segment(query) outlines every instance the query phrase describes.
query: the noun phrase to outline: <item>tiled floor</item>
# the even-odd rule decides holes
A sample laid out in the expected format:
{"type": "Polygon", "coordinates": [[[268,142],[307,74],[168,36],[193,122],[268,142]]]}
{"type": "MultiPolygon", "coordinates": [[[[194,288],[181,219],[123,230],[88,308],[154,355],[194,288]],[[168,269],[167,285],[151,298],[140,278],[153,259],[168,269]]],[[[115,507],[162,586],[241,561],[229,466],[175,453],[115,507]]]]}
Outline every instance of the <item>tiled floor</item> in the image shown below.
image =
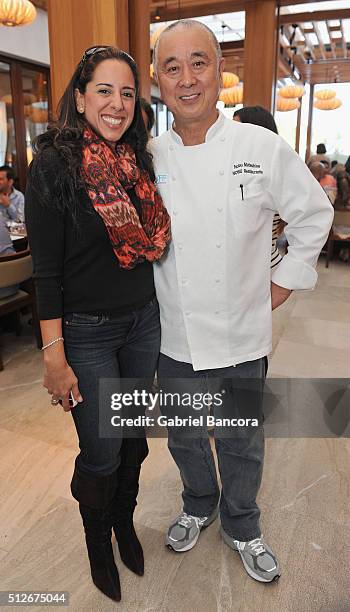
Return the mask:
{"type": "MultiPolygon", "coordinates": [[[[138,578],[125,569],[116,554],[122,584],[123,598],[121,604],[114,604],[98,592],[91,584],[77,504],[70,496],[69,485],[77,443],[70,415],[51,407],[48,396],[41,386],[41,357],[27,331],[21,338],[5,335],[3,352],[5,367],[0,379],[0,590],[63,590],[71,592],[69,609],[73,612],[106,612],[110,610],[150,612],[256,612],[348,612],[350,608],[350,498],[349,489],[350,444],[347,438],[267,438],[264,476],[259,498],[264,533],[279,555],[284,575],[277,584],[259,585],[246,575],[236,554],[225,546],[219,537],[217,521],[202,534],[198,544],[191,552],[181,555],[172,554],[163,545],[164,532],[170,520],[180,508],[180,486],[177,471],[168,453],[165,439],[150,439],[150,454],[144,465],[136,519],[137,528],[145,550],[146,570],[144,578],[138,578]]],[[[270,377],[350,377],[350,265],[334,262],[327,271],[322,260],[319,266],[319,283],[315,292],[295,293],[274,315],[274,349],[269,368],[270,377]]]]}

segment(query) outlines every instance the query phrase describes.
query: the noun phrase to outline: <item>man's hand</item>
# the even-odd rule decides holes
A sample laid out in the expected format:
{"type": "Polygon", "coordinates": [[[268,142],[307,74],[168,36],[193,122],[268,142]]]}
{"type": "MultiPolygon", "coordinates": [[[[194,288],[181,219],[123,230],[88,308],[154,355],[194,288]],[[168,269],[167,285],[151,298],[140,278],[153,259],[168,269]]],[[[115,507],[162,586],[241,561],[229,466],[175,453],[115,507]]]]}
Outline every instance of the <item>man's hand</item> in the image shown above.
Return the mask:
{"type": "Polygon", "coordinates": [[[8,208],[10,205],[10,198],[7,194],[3,193],[0,193],[0,205],[5,206],[3,207],[8,208]]]}
{"type": "Polygon", "coordinates": [[[272,310],[276,309],[278,307],[286,301],[292,292],[291,290],[282,287],[272,282],[271,283],[271,294],[272,310]]]}

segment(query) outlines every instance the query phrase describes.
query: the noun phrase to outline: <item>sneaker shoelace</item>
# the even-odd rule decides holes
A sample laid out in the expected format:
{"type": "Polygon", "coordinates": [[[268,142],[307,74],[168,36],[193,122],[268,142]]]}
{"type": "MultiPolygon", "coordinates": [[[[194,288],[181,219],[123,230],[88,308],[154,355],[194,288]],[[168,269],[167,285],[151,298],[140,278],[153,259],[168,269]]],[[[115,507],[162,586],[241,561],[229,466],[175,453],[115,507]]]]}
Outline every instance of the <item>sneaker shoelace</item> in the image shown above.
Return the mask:
{"type": "Polygon", "coordinates": [[[252,551],[256,556],[262,553],[266,552],[266,550],[263,544],[261,537],[255,539],[248,542],[242,542],[235,540],[235,542],[237,546],[240,550],[244,550],[246,546],[250,547],[252,551]]]}
{"type": "Polygon", "coordinates": [[[180,520],[178,521],[178,525],[184,526],[185,528],[190,527],[192,521],[194,521],[195,522],[197,527],[201,526],[205,521],[208,517],[198,517],[190,515],[183,513],[181,516],[180,520]]]}
{"type": "Polygon", "coordinates": [[[267,551],[266,550],[261,539],[261,537],[260,537],[253,540],[248,543],[250,547],[254,552],[257,556],[258,555],[267,551]]]}

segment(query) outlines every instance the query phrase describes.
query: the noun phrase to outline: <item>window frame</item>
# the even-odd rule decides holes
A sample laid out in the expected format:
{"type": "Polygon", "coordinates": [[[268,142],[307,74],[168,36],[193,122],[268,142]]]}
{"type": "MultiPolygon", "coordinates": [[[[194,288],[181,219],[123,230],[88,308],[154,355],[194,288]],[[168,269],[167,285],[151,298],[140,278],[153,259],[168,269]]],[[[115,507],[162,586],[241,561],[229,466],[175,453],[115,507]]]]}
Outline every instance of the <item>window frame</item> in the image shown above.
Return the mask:
{"type": "Polygon", "coordinates": [[[51,101],[50,72],[50,66],[37,62],[27,61],[17,57],[0,53],[0,61],[9,65],[10,71],[9,70],[15,133],[17,160],[17,176],[19,189],[24,192],[26,185],[28,164],[27,162],[26,139],[26,131],[24,111],[24,104],[22,74],[22,68],[43,73],[47,82],[49,118],[51,115],[51,110],[52,106],[51,101]]]}

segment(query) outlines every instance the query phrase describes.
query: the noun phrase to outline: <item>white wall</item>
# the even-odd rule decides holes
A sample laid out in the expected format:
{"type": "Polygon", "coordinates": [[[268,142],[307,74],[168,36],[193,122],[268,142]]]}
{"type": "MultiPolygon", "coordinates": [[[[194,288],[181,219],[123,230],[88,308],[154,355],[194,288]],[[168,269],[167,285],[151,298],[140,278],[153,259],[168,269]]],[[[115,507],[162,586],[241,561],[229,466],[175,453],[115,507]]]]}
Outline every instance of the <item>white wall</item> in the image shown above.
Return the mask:
{"type": "Polygon", "coordinates": [[[9,55],[13,55],[29,61],[34,61],[50,65],[47,12],[37,9],[37,16],[33,23],[25,26],[17,27],[10,27],[0,26],[0,54],[9,55]]]}

